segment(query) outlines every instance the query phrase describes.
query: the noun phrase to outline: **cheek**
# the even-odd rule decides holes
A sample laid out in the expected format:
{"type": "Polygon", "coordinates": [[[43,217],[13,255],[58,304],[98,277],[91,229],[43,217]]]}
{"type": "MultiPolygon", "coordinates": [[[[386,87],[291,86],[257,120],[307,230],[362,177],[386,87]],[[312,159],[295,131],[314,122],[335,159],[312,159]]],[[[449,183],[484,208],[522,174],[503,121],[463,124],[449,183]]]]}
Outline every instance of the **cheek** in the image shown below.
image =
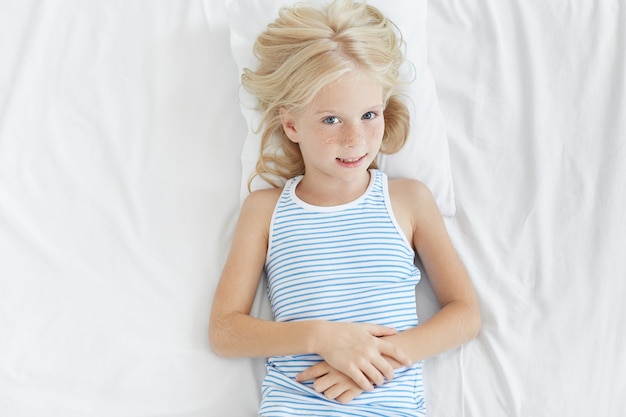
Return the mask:
{"type": "Polygon", "coordinates": [[[306,132],[302,134],[302,139],[300,145],[308,148],[312,150],[321,148],[325,145],[334,144],[338,142],[337,135],[330,131],[330,130],[323,127],[307,125],[308,126],[301,127],[301,132],[306,132]]]}
{"type": "Polygon", "coordinates": [[[339,142],[337,135],[328,131],[327,129],[319,128],[316,132],[316,136],[322,140],[320,142],[326,145],[335,144],[339,142]]]}
{"type": "Polygon", "coordinates": [[[384,123],[379,123],[368,127],[367,135],[369,139],[373,142],[381,142],[384,135],[385,126],[384,123]]]}

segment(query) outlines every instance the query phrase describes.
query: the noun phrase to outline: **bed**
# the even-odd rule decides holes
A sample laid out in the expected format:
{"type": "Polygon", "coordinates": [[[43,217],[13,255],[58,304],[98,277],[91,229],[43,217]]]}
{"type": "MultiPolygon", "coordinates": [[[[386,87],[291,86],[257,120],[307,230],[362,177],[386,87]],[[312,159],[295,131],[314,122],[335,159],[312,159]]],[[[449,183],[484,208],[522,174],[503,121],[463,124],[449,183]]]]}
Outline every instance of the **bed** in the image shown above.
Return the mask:
{"type": "MultiPolygon", "coordinates": [[[[251,61],[246,48],[258,22],[278,4],[275,0],[79,1],[46,2],[11,0],[0,2],[0,375],[0,415],[8,417],[53,416],[195,417],[256,415],[263,369],[261,359],[222,359],[213,354],[206,338],[211,300],[227,252],[255,149],[250,127],[255,117],[238,86],[239,71],[251,61]]],[[[471,276],[480,300],[483,324],[479,337],[464,346],[425,361],[429,417],[472,417],[622,416],[626,407],[626,35],[626,2],[618,1],[425,0],[376,3],[401,24],[414,65],[414,138],[403,155],[381,161],[390,174],[420,177],[434,190],[452,239],[471,276]]],[[[430,316],[437,308],[426,277],[416,288],[420,316],[430,316]]],[[[261,287],[254,314],[268,314],[261,287]]]]}

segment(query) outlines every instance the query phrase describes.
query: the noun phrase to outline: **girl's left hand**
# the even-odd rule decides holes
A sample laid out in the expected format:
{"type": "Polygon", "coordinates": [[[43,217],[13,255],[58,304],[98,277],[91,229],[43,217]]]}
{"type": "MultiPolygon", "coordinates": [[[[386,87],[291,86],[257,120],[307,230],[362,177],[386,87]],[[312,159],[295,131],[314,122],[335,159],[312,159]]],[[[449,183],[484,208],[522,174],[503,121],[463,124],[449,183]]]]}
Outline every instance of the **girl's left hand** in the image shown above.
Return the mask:
{"type": "Polygon", "coordinates": [[[332,367],[327,362],[323,361],[298,374],[295,379],[299,382],[314,380],[313,387],[317,392],[323,393],[326,398],[337,401],[344,404],[351,402],[356,397],[364,391],[349,377],[332,367]]]}

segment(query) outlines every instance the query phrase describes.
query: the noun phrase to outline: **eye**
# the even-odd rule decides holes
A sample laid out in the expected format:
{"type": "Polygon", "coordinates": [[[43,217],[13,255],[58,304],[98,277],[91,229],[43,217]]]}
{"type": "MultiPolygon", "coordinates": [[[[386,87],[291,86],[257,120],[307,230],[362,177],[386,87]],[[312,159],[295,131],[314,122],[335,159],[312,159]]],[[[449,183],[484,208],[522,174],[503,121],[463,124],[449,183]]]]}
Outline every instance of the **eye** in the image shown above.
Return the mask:
{"type": "Polygon", "coordinates": [[[324,119],[323,118],[323,123],[331,125],[339,122],[339,118],[335,116],[329,116],[324,119]]]}
{"type": "Polygon", "coordinates": [[[363,114],[362,119],[369,120],[373,119],[377,117],[377,115],[375,112],[371,111],[370,111],[363,114]]]}

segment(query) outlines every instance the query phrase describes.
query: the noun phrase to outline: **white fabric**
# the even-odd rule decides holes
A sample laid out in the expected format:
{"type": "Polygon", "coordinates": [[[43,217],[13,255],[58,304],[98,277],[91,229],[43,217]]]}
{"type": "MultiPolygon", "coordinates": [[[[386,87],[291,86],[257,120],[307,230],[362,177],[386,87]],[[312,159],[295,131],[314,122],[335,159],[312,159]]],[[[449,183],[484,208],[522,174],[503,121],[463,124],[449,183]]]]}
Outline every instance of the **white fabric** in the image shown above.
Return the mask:
{"type": "Polygon", "coordinates": [[[29,2],[17,0],[0,2],[0,282],[0,415],[4,417],[145,416],[176,417],[237,416],[254,415],[257,406],[256,387],[248,362],[217,359],[209,349],[207,331],[211,298],[224,260],[239,202],[240,165],[239,156],[245,134],[237,101],[237,69],[229,54],[228,32],[223,5],[193,1],[122,2],[100,1],[29,2]]]}
{"type": "MultiPolygon", "coordinates": [[[[225,5],[218,1],[84,1],[46,2],[7,0],[0,2],[0,344],[0,415],[10,417],[157,417],[255,416],[261,380],[249,359],[218,359],[208,347],[207,328],[212,295],[230,242],[239,205],[241,177],[241,150],[248,130],[238,102],[238,66],[231,56],[225,5]]],[[[480,337],[464,347],[425,361],[426,391],[430,417],[553,417],[621,416],[626,408],[626,236],[626,6],[623,1],[596,2],[465,0],[446,0],[428,3],[428,57],[448,135],[457,213],[447,220],[450,234],[477,287],[484,323],[480,337]]],[[[421,319],[434,312],[435,302],[426,278],[417,286],[421,319]]]]}
{"type": "Polygon", "coordinates": [[[449,224],[453,240],[470,271],[479,294],[484,326],[480,337],[465,348],[428,362],[425,371],[432,416],[621,416],[626,408],[626,228],[626,3],[622,1],[593,2],[468,0],[430,1],[429,6],[429,58],[449,136],[458,214],[449,224]]]}
{"type": "MultiPolygon", "coordinates": [[[[406,41],[406,53],[407,63],[402,68],[403,79],[408,82],[414,78],[403,91],[407,97],[412,123],[407,143],[398,153],[391,155],[380,155],[379,167],[391,177],[407,177],[421,180],[428,185],[436,199],[442,213],[450,216],[454,214],[454,196],[449,157],[448,143],[442,117],[438,105],[434,83],[427,66],[426,23],[427,2],[423,0],[411,0],[393,1],[376,0],[368,2],[377,7],[397,25],[406,41]]],[[[231,48],[241,73],[246,68],[256,69],[256,59],[253,53],[253,45],[258,35],[277,17],[280,7],[299,2],[298,0],[226,0],[231,38],[231,48]]],[[[253,96],[242,88],[240,92],[242,112],[248,124],[248,132],[242,155],[242,199],[248,194],[248,180],[254,171],[259,152],[261,133],[258,129],[261,114],[256,109],[256,102],[253,96]]],[[[266,188],[268,184],[257,178],[253,183],[253,189],[266,188]]]]}

